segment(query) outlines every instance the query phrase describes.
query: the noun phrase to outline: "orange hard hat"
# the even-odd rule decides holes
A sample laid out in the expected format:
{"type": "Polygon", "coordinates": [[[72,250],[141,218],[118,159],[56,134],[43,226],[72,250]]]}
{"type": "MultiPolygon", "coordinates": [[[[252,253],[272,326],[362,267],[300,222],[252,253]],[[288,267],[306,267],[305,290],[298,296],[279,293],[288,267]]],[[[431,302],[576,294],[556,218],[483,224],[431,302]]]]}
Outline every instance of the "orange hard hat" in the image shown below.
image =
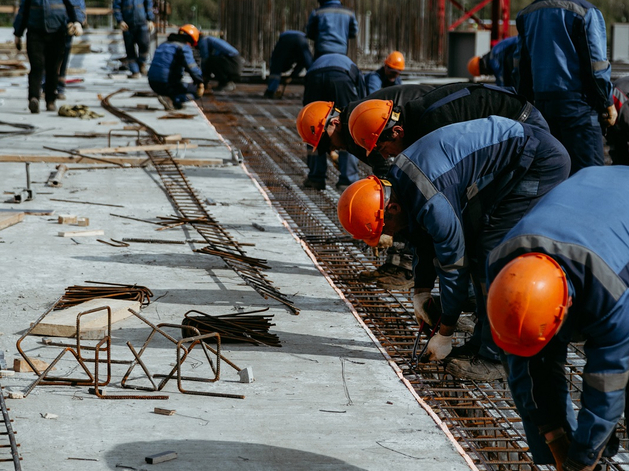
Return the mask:
{"type": "Polygon", "coordinates": [[[471,58],[468,62],[467,67],[468,71],[472,76],[477,77],[481,75],[480,68],[480,59],[482,59],[478,56],[476,56],[471,58]]]}
{"type": "Polygon", "coordinates": [[[195,46],[198,44],[199,36],[200,38],[200,34],[199,30],[193,25],[191,24],[187,24],[180,27],[178,32],[181,34],[182,33],[186,34],[192,38],[192,45],[195,46]]]}
{"type": "Polygon", "coordinates": [[[569,305],[569,289],[565,273],[554,259],[544,254],[532,252],[522,255],[509,262],[498,274],[490,286],[487,301],[487,310],[493,338],[497,346],[509,353],[526,357],[535,355],[546,345],[561,327],[569,305]]]}
{"type": "Polygon", "coordinates": [[[381,180],[371,174],[366,178],[353,183],[344,191],[339,199],[337,208],[338,218],[345,230],[351,234],[353,238],[362,240],[370,246],[377,246],[384,227],[384,208],[390,196],[390,183],[385,180],[381,180]]]}
{"type": "Polygon", "coordinates": [[[405,69],[405,62],[404,57],[402,53],[398,51],[394,51],[386,57],[384,64],[395,70],[402,71],[405,69]]]}
{"type": "Polygon", "coordinates": [[[296,122],[296,126],[299,134],[304,142],[316,149],[320,141],[328,121],[334,109],[334,102],[316,101],[310,103],[302,108],[298,115],[296,122]]]}
{"type": "Polygon", "coordinates": [[[391,119],[396,122],[399,120],[399,113],[393,113],[394,109],[394,103],[390,100],[383,100],[374,99],[364,101],[354,108],[349,118],[348,125],[350,133],[354,142],[366,149],[368,156],[374,148],[381,134],[390,122],[391,119]]]}

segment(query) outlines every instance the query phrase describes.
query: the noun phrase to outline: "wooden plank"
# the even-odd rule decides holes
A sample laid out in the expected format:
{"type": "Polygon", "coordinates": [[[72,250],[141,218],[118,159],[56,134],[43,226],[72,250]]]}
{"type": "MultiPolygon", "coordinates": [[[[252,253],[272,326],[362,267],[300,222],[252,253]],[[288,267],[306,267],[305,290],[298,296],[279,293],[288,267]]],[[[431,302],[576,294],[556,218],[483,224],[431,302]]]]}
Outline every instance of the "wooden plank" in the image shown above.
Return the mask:
{"type": "Polygon", "coordinates": [[[167,409],[155,407],[154,409],[154,413],[156,414],[170,416],[174,415],[176,412],[176,410],[167,409]]]}
{"type": "Polygon", "coordinates": [[[62,231],[58,232],[58,236],[61,237],[74,237],[91,236],[95,236],[104,235],[104,230],[93,230],[89,231],[62,231]]]}
{"type": "Polygon", "coordinates": [[[22,221],[25,213],[23,211],[19,212],[10,212],[0,211],[0,230],[1,230],[16,224],[22,221]]]}
{"type": "MultiPolygon", "coordinates": [[[[138,312],[140,308],[140,301],[135,301],[112,299],[98,298],[61,310],[53,311],[44,318],[41,323],[36,326],[31,333],[37,335],[73,338],[76,337],[76,323],[77,315],[84,312],[109,305],[111,312],[112,324],[133,315],[127,310],[130,308],[138,312]]],[[[101,339],[106,334],[107,326],[107,309],[82,316],[80,339],[101,339]]]]}
{"type": "MultiPolygon", "coordinates": [[[[96,148],[78,149],[77,153],[81,155],[98,154],[123,153],[134,152],[151,151],[179,149],[184,147],[180,144],[154,144],[156,145],[134,146],[111,147],[103,148],[96,148]]],[[[186,144],[185,148],[189,149],[198,148],[198,144],[186,144]]]]}
{"type": "MultiPolygon", "coordinates": [[[[79,163],[93,165],[101,165],[101,162],[90,161],[86,156],[63,156],[18,154],[20,155],[0,155],[0,162],[36,162],[59,163],[79,163]]],[[[187,158],[176,158],[175,160],[179,166],[215,166],[224,164],[224,159],[187,158]]],[[[109,156],[106,161],[118,164],[141,165],[147,163],[148,159],[143,157],[142,158],[109,156]]]]}
{"type": "MultiPolygon", "coordinates": [[[[16,372],[32,372],[33,370],[25,359],[20,358],[19,360],[17,357],[14,361],[13,370],[16,372]]],[[[48,368],[49,364],[43,361],[34,358],[30,358],[31,361],[37,369],[41,372],[48,368]]],[[[53,367],[53,370],[57,369],[53,367]]]]}

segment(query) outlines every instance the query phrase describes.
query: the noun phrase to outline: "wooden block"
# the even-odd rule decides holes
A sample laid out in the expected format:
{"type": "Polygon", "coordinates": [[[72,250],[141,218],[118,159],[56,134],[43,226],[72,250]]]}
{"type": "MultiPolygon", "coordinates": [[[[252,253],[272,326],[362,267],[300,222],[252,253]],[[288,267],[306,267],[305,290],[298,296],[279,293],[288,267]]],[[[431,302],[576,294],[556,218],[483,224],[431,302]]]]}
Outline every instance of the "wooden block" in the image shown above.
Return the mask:
{"type": "MultiPolygon", "coordinates": [[[[21,358],[15,358],[14,361],[13,370],[16,372],[32,372],[33,370],[25,359],[21,358]]],[[[31,361],[37,369],[41,372],[48,368],[49,364],[41,360],[30,358],[31,361]]],[[[53,367],[53,370],[57,369],[53,367]]]]}
{"type": "MultiPolygon", "coordinates": [[[[110,306],[112,323],[118,322],[133,315],[127,310],[130,308],[137,312],[140,310],[140,301],[98,298],[64,309],[50,312],[30,333],[37,335],[72,338],[76,337],[76,320],[79,313],[106,306],[110,306]]],[[[102,310],[81,317],[81,327],[80,338],[96,340],[103,338],[107,330],[107,310],[102,310]]]]}
{"type": "Polygon", "coordinates": [[[94,230],[90,231],[64,231],[58,232],[58,236],[61,237],[72,237],[91,236],[95,236],[104,235],[104,230],[94,230]]]}
{"type": "Polygon", "coordinates": [[[89,226],[89,218],[85,217],[80,217],[78,218],[77,219],[76,224],[79,226],[89,226]]]}
{"type": "Polygon", "coordinates": [[[145,457],[146,463],[151,464],[156,464],[167,461],[173,460],[177,458],[177,453],[173,451],[168,451],[145,457]]]}
{"type": "Polygon", "coordinates": [[[171,416],[175,414],[176,410],[165,409],[156,407],[154,409],[154,413],[157,414],[162,415],[171,416]]]}
{"type": "Polygon", "coordinates": [[[76,224],[77,222],[77,216],[75,215],[59,215],[58,218],[58,223],[61,224],[76,224]]]}
{"type": "Polygon", "coordinates": [[[181,134],[175,134],[173,135],[169,135],[164,137],[163,140],[165,142],[177,142],[182,140],[182,138],[181,134]]]}
{"type": "Polygon", "coordinates": [[[24,217],[25,212],[10,212],[0,211],[0,230],[1,230],[16,224],[22,221],[24,217]]]}

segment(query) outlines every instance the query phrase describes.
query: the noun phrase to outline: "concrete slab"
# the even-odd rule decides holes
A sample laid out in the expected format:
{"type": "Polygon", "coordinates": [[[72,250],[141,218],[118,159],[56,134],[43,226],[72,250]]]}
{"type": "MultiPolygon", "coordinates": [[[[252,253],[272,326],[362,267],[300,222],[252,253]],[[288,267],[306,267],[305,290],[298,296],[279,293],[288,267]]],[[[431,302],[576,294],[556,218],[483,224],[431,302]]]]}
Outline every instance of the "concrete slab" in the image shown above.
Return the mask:
{"type": "MultiPolygon", "coordinates": [[[[150,89],[145,81],[108,79],[106,65],[120,45],[118,34],[95,33],[92,54],[72,58],[71,67],[86,69],[83,83],[67,89],[67,104],[85,104],[105,117],[93,120],[59,117],[51,113],[30,114],[26,106],[26,77],[0,79],[1,98],[0,121],[31,124],[37,128],[33,135],[2,136],[0,153],[54,154],[43,146],[67,149],[107,146],[107,137],[76,138],[74,132],[104,133],[124,126],[100,107],[98,95],[105,96],[123,86],[132,90],[116,96],[114,105],[126,107],[159,132],[206,140],[209,146],[186,150],[186,155],[223,160],[224,166],[184,168],[197,193],[216,202],[210,212],[238,241],[256,244],[246,254],[267,260],[272,269],[266,272],[270,280],[302,310],[296,317],[272,299],[264,300],[217,257],[193,253],[194,243],[176,245],[131,243],[129,247],[114,247],[97,242],[97,237],[60,238],[57,214],[74,214],[90,219],[89,229],[103,229],[103,240],[130,238],[185,240],[200,238],[190,227],[156,231],[159,226],[115,215],[147,220],[176,213],[153,168],[114,168],[110,165],[73,164],[58,188],[44,185],[55,163],[32,163],[29,168],[35,199],[18,204],[10,202],[12,193],[25,186],[25,163],[0,162],[0,188],[4,193],[0,209],[53,209],[55,215],[25,215],[21,223],[0,231],[0,278],[4,292],[0,300],[0,348],[9,364],[17,357],[16,342],[25,330],[51,306],[68,286],[94,281],[143,285],[153,292],[153,302],[141,312],[152,323],[180,323],[185,312],[193,309],[210,314],[226,314],[268,307],[282,348],[224,343],[222,353],[240,368],[251,368],[255,381],[242,383],[236,370],[223,363],[218,383],[185,383],[187,389],[245,396],[244,400],[181,394],[172,380],[163,389],[169,400],[105,400],[90,394],[87,387],[38,386],[25,399],[8,401],[19,438],[23,469],[102,470],[151,467],[144,458],[172,450],[178,457],[158,465],[163,470],[239,469],[256,470],[463,470],[471,467],[450,439],[410,392],[371,338],[282,223],[241,166],[232,164],[231,149],[192,102],[184,110],[196,116],[191,120],[159,120],[165,111],[137,111],[137,103],[158,109],[157,99],[132,96],[136,92],[150,89]],[[172,417],[154,413],[155,407],[177,410],[172,417]]],[[[126,341],[139,350],[151,329],[133,317],[114,324],[112,356],[125,361],[133,358],[126,341]]],[[[142,356],[151,372],[169,372],[176,360],[174,345],[158,337],[142,356]]],[[[61,350],[30,336],[23,345],[28,356],[50,363],[61,350]]],[[[153,394],[119,388],[128,366],[115,363],[104,394],[153,394]]],[[[194,349],[184,375],[211,376],[209,366],[200,350],[194,349]]],[[[1,379],[6,392],[25,390],[36,377],[30,372],[1,379]]],[[[56,376],[81,377],[81,369],[68,354],[57,365],[56,376]]],[[[148,384],[136,368],[129,379],[139,386],[148,384]]],[[[116,137],[116,146],[134,142],[132,137],[116,137]]],[[[0,464],[0,470],[12,469],[11,464],[0,464]]]]}

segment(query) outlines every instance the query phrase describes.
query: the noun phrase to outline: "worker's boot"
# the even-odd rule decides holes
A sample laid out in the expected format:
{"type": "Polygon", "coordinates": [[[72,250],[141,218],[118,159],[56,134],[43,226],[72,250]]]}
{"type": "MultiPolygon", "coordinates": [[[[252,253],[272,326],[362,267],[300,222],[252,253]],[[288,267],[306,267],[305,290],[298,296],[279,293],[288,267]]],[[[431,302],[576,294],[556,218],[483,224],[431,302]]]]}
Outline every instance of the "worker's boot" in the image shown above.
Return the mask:
{"type": "Polygon", "coordinates": [[[447,360],[446,371],[456,378],[483,382],[487,382],[506,379],[506,373],[501,363],[493,361],[477,355],[469,357],[454,358],[447,360]]]}
{"type": "Polygon", "coordinates": [[[39,103],[39,99],[34,97],[30,98],[28,106],[29,109],[32,114],[38,114],[40,111],[39,103]]]}
{"type": "Polygon", "coordinates": [[[140,66],[140,74],[143,76],[147,76],[148,72],[147,64],[143,63],[140,66]]]}
{"type": "Polygon", "coordinates": [[[175,109],[172,99],[168,96],[158,95],[158,100],[163,106],[166,111],[174,111],[175,109]]]}
{"type": "Polygon", "coordinates": [[[396,290],[408,290],[412,288],[414,281],[412,271],[408,269],[392,263],[385,263],[375,270],[361,272],[358,277],[359,281],[367,283],[375,283],[378,288],[396,290]]]}
{"type": "Polygon", "coordinates": [[[52,112],[57,111],[57,108],[55,102],[47,102],[46,105],[46,111],[48,111],[52,112]]]}

